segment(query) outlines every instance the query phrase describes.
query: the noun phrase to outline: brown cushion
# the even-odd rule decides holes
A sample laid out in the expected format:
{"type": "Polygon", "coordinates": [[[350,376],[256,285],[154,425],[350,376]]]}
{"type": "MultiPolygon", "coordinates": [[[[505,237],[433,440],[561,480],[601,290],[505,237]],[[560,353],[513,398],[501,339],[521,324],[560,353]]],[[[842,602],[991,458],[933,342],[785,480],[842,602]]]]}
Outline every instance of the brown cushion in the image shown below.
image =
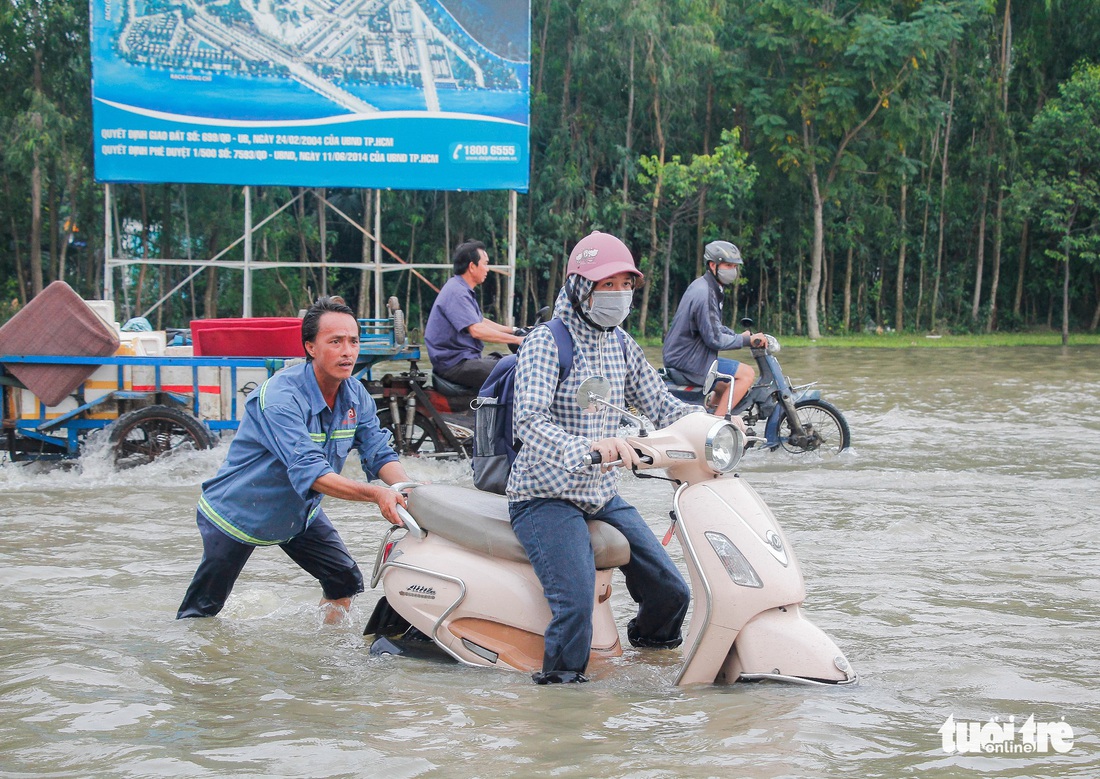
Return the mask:
{"type": "MultiPolygon", "coordinates": [[[[28,356],[113,356],[120,346],[118,337],[69,285],[60,280],[49,285],[0,328],[0,354],[28,356]]],[[[79,387],[97,369],[96,365],[55,365],[7,364],[5,368],[48,406],[56,406],[79,387]]]]}

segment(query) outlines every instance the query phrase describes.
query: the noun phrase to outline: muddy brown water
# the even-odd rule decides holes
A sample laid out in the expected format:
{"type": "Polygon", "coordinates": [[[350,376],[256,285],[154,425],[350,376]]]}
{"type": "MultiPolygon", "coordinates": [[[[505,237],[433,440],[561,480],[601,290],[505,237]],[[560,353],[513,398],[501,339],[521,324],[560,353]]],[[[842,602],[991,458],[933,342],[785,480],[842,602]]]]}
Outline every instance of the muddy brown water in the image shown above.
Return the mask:
{"type": "MultiPolygon", "coordinates": [[[[193,510],[200,482],[215,471],[225,450],[185,454],[125,473],[113,472],[102,452],[91,451],[78,469],[58,470],[0,464],[0,500],[5,524],[0,553],[0,777],[527,777],[753,777],[896,776],[1094,777],[1100,774],[1100,623],[1097,606],[1100,581],[1100,348],[856,350],[788,349],[779,358],[795,382],[814,381],[850,421],[854,449],[830,461],[750,452],[742,470],[778,513],[805,569],[808,615],[835,638],[862,677],[858,687],[830,689],[762,685],[680,688],[672,686],[679,655],[627,653],[581,688],[541,688],[520,675],[369,655],[361,630],[379,594],[370,590],[358,599],[347,625],[320,625],[315,584],[276,549],[254,554],[222,617],[179,623],[172,617],[201,552],[193,510]],[[1074,735],[1069,750],[1010,752],[946,752],[941,730],[949,716],[956,723],[1066,723],[1074,735]]],[[[329,498],[328,511],[368,574],[384,527],[376,512],[329,498]]],[[[664,534],[670,492],[664,484],[626,478],[622,490],[664,534]]],[[[466,469],[456,463],[411,463],[417,478],[468,484],[466,469]]],[[[613,604],[623,630],[631,604],[618,578],[613,604]]]]}

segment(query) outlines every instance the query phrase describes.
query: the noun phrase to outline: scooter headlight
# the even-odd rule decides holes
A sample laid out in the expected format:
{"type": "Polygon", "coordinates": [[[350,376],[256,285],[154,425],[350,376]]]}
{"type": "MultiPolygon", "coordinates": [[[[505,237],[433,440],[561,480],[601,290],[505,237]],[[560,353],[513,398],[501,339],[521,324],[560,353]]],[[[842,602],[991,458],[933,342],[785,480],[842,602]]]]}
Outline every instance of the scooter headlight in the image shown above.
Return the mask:
{"type": "Polygon", "coordinates": [[[745,442],[743,433],[728,421],[721,421],[712,427],[707,435],[705,447],[705,457],[710,467],[717,473],[727,473],[736,467],[743,453],[745,442]]]}
{"type": "Polygon", "coordinates": [[[709,542],[733,581],[740,586],[756,588],[762,588],[763,584],[757,573],[737,547],[725,536],[716,532],[709,531],[704,533],[709,542]]]}

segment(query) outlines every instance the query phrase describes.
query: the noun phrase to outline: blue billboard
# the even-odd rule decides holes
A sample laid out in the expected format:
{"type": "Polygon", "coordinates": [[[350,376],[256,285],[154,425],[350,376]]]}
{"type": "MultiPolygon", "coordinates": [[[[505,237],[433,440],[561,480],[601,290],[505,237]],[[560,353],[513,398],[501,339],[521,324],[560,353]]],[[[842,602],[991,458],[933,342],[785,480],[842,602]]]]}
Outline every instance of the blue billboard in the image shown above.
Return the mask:
{"type": "Polygon", "coordinates": [[[95,177],[101,182],[159,182],[449,190],[528,189],[529,156],[530,2],[526,0],[91,0],[95,177]]]}

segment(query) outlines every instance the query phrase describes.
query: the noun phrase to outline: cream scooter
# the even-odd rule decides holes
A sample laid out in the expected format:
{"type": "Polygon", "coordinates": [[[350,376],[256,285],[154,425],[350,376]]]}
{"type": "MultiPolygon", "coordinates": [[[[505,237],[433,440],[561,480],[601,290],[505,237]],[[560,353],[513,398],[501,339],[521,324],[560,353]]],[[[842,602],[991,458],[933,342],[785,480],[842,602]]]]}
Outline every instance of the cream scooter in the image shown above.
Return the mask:
{"type": "MultiPolygon", "coordinates": [[[[664,469],[675,486],[671,529],[681,544],[695,602],[676,684],[725,683],[770,679],[811,684],[850,684],[858,678],[833,641],[804,617],[800,608],[806,592],[799,564],[771,510],[745,480],[734,473],[746,443],[745,435],[731,422],[695,412],[658,431],[648,433],[639,419],[640,434],[627,438],[648,469],[664,469]]],[[[425,647],[436,647],[463,664],[531,672],[542,667],[543,633],[551,615],[538,580],[510,526],[506,499],[498,495],[450,485],[395,485],[408,490],[409,513],[403,514],[404,528],[392,527],[382,541],[372,575],[372,587],[382,584],[384,591],[363,633],[375,636],[371,654],[424,654],[425,647]]],[[[602,522],[588,522],[597,569],[593,617],[592,658],[619,656],[622,650],[610,603],[612,571],[629,561],[629,546],[620,532],[602,522]]],[[[608,403],[606,378],[586,379],[577,395],[582,409],[607,406],[629,418],[631,414],[608,403]]]]}

